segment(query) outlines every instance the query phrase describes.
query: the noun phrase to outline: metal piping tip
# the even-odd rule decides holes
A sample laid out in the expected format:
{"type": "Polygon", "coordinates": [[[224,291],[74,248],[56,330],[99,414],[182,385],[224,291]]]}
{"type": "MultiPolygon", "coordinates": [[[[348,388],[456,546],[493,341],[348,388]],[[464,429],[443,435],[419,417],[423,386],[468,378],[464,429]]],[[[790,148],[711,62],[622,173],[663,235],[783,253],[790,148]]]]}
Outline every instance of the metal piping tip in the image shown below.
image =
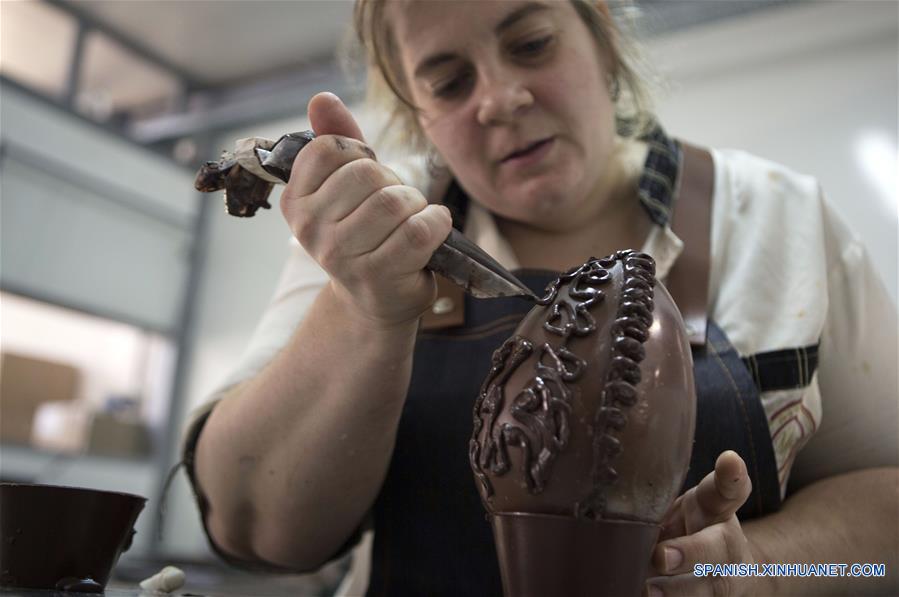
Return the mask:
{"type": "Polygon", "coordinates": [[[445,241],[435,252],[428,264],[429,268],[447,277],[477,298],[492,298],[512,296],[520,296],[535,301],[539,298],[525,285],[488,254],[457,231],[453,229],[445,241]]]}

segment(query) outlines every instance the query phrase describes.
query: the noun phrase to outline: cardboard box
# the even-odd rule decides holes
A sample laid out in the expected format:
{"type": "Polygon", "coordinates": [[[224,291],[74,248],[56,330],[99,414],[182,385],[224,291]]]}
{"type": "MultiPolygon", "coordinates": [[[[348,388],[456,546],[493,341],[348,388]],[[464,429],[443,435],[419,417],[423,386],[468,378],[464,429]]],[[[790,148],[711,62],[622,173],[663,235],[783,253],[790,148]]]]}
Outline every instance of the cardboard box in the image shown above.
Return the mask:
{"type": "Polygon", "coordinates": [[[30,442],[32,423],[35,411],[41,403],[51,401],[68,401],[75,398],[80,376],[78,369],[68,364],[3,351],[0,355],[0,442],[26,444],[30,442]]]}
{"type": "Polygon", "coordinates": [[[88,441],[88,452],[97,455],[124,457],[141,457],[150,453],[150,439],[148,431],[145,425],[138,421],[123,420],[115,416],[104,413],[98,413],[94,415],[88,441]]]}

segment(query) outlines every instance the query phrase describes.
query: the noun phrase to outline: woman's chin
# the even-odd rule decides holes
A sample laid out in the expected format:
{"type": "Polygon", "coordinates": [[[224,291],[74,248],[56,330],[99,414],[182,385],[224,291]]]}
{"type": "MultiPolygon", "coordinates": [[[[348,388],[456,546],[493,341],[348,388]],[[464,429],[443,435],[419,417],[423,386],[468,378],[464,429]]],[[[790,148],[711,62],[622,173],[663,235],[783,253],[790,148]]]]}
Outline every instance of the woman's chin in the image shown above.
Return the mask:
{"type": "Polygon", "coordinates": [[[564,221],[569,219],[576,210],[577,203],[574,191],[566,192],[557,185],[553,185],[545,188],[536,188],[519,199],[523,205],[527,205],[527,212],[533,217],[545,221],[564,221]]]}
{"type": "Polygon", "coordinates": [[[505,209],[487,207],[492,211],[504,219],[547,231],[563,231],[576,228],[575,207],[567,202],[564,197],[554,196],[545,196],[543,197],[506,204],[505,209]]]}

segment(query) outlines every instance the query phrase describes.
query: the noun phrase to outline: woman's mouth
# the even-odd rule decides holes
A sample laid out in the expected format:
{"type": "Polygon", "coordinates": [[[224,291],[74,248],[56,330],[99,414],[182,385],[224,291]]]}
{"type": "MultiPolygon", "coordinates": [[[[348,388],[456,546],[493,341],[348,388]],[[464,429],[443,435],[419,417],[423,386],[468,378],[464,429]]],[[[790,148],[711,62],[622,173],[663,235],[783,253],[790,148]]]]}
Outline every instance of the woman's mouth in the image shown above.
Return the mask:
{"type": "Polygon", "coordinates": [[[531,145],[522,151],[516,152],[510,155],[503,160],[502,164],[517,167],[529,166],[538,163],[549,151],[554,143],[554,138],[547,138],[531,145]]]}

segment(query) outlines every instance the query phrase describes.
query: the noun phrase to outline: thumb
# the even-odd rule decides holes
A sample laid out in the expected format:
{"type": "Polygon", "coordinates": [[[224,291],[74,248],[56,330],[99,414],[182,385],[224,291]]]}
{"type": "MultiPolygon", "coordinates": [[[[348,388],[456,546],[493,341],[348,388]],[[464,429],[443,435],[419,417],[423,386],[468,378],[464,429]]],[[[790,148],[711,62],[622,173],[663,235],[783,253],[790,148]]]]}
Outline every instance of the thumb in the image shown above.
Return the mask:
{"type": "Polygon", "coordinates": [[[727,450],[717,457],[714,471],[710,473],[697,485],[693,494],[685,496],[685,524],[687,533],[691,534],[715,523],[722,522],[735,514],[751,495],[752,485],[745,462],[735,451],[727,450]]]}
{"type": "Polygon", "coordinates": [[[343,103],[335,94],[328,92],[321,92],[312,97],[307,108],[309,120],[316,136],[331,134],[352,138],[364,142],[364,138],[361,130],[351,113],[343,103]]]}

